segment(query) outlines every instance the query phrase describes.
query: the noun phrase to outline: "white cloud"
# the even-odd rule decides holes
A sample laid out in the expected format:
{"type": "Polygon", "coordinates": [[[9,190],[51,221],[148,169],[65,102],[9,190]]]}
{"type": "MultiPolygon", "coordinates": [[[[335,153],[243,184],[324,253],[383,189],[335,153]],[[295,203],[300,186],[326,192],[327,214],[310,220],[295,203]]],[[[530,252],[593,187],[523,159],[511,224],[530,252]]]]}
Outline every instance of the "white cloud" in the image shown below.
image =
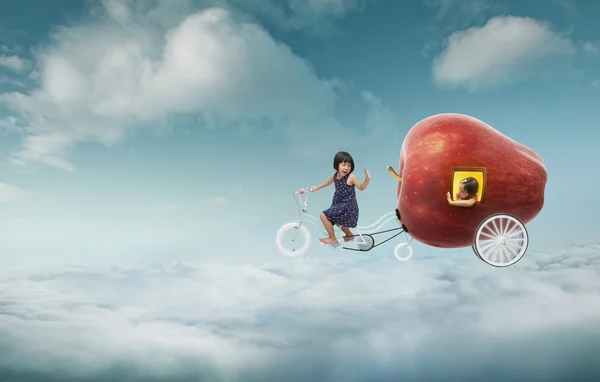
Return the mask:
{"type": "Polygon", "coordinates": [[[40,197],[38,194],[32,193],[18,187],[10,185],[0,182],[0,203],[18,203],[26,201],[33,199],[39,199],[40,197]]]}
{"type": "Polygon", "coordinates": [[[4,67],[11,70],[15,72],[21,72],[26,70],[28,66],[27,61],[17,56],[13,55],[7,56],[9,55],[0,55],[0,67],[4,67]]]}
{"type": "MultiPolygon", "coordinates": [[[[58,28],[51,37],[49,45],[38,49],[40,87],[29,93],[0,94],[0,100],[20,116],[20,125],[26,126],[28,133],[19,152],[15,154],[14,163],[21,165],[40,164],[71,170],[76,169],[68,158],[71,147],[78,141],[94,141],[109,145],[121,141],[128,130],[149,121],[160,122],[173,115],[198,113],[205,124],[225,126],[241,122],[253,125],[267,118],[280,126],[315,126],[321,123],[331,124],[331,111],[337,98],[332,85],[326,80],[318,77],[309,63],[294,54],[287,46],[276,41],[261,27],[221,8],[206,9],[197,13],[173,12],[158,15],[156,8],[124,8],[124,3],[106,1],[105,13],[97,13],[95,22],[58,28]]],[[[158,2],[163,8],[172,3],[158,2]]]]}
{"type": "Polygon", "coordinates": [[[550,24],[529,18],[508,16],[491,18],[483,27],[474,27],[453,34],[448,38],[445,50],[434,60],[433,67],[434,80],[438,85],[448,87],[464,87],[471,90],[476,90],[484,87],[497,86],[503,83],[522,79],[533,73],[533,69],[547,60],[574,53],[575,49],[570,39],[552,30],[550,24]]]}
{"type": "Polygon", "coordinates": [[[531,252],[514,268],[498,269],[485,265],[469,251],[440,258],[422,256],[401,264],[391,257],[335,255],[325,261],[309,257],[257,265],[195,264],[176,262],[158,266],[144,264],[114,267],[110,270],[74,268],[35,271],[3,267],[0,274],[0,334],[2,338],[0,356],[0,378],[7,375],[18,381],[35,374],[41,380],[152,380],[266,381],[271,380],[303,381],[406,380],[485,380],[491,365],[501,364],[500,376],[516,374],[527,380],[549,380],[548,375],[566,375],[575,368],[586,373],[600,372],[592,356],[598,349],[600,245],[591,245],[550,254],[531,252]]]}

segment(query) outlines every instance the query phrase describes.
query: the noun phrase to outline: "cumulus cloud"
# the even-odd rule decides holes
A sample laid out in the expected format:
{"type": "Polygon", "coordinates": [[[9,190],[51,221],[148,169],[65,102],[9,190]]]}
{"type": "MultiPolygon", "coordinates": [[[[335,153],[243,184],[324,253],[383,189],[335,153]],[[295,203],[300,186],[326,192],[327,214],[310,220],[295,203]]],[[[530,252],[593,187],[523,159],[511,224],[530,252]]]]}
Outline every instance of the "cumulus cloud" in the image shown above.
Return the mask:
{"type": "MultiPolygon", "coordinates": [[[[48,46],[38,48],[40,87],[28,93],[14,92],[0,95],[0,100],[19,116],[18,125],[28,131],[21,148],[15,155],[13,162],[20,165],[43,164],[67,170],[75,169],[68,156],[71,147],[78,141],[94,141],[109,145],[121,141],[132,128],[150,122],[159,123],[174,115],[198,115],[199,125],[228,126],[243,122],[250,127],[267,120],[282,130],[298,126],[316,126],[323,123],[341,130],[330,114],[338,98],[329,80],[319,78],[310,64],[293,53],[289,47],[273,39],[265,29],[234,12],[216,7],[190,13],[184,2],[177,2],[165,12],[163,8],[172,3],[158,2],[158,8],[143,8],[144,2],[132,3],[105,0],[103,8],[95,9],[92,21],[58,28],[53,32],[48,46]]],[[[312,6],[321,7],[315,1],[312,6]]]]}
{"type": "Polygon", "coordinates": [[[401,264],[387,256],[341,256],[329,259],[305,258],[254,265],[198,264],[175,262],[159,266],[144,264],[114,267],[108,270],[73,267],[64,269],[36,270],[2,268],[0,298],[0,378],[26,381],[123,380],[300,381],[419,380],[470,381],[487,379],[492,369],[502,381],[512,378],[552,381],[564,380],[566,376],[600,376],[600,367],[590,355],[600,352],[600,306],[596,303],[600,290],[600,245],[590,245],[550,254],[530,252],[519,264],[509,269],[490,268],[469,252],[442,257],[417,257],[401,264]]]}
{"type": "Polygon", "coordinates": [[[535,67],[547,60],[575,53],[575,49],[571,40],[552,30],[550,24],[530,18],[507,16],[491,18],[483,27],[474,27],[452,34],[447,40],[445,49],[433,62],[433,74],[434,80],[438,85],[446,87],[462,87],[473,90],[491,86],[497,86],[507,82],[521,80],[532,74],[535,67]]]}

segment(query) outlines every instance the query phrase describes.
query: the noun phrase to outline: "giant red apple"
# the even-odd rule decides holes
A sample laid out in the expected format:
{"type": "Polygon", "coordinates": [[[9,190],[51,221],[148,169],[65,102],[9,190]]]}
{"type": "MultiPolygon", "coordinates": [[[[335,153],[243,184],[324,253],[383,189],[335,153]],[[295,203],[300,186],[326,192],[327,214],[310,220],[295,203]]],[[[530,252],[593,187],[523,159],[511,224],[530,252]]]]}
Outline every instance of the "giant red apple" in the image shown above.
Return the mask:
{"type": "Polygon", "coordinates": [[[515,216],[525,224],[532,220],[542,209],[544,202],[544,192],[547,181],[547,173],[542,159],[532,150],[508,137],[476,118],[459,114],[439,114],[427,118],[417,123],[407,134],[400,152],[399,174],[402,179],[398,184],[397,204],[401,219],[409,234],[417,240],[427,245],[444,248],[470,247],[474,242],[476,230],[484,219],[496,213],[506,213],[515,216]],[[447,203],[446,192],[451,190],[452,168],[456,166],[465,167],[484,167],[487,174],[484,198],[481,203],[468,207],[451,206],[447,203]]]}

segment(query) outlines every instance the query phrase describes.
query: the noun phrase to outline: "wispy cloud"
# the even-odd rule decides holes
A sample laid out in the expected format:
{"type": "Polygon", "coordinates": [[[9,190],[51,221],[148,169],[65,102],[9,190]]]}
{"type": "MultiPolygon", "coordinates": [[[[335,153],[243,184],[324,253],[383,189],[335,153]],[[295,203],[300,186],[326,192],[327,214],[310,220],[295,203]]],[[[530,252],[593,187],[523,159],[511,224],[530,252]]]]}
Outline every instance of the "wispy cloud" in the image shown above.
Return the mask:
{"type": "Polygon", "coordinates": [[[575,16],[579,14],[579,11],[577,6],[575,0],[552,0],[552,3],[563,9],[568,14],[572,16],[575,16]]]}
{"type": "Polygon", "coordinates": [[[226,198],[223,196],[213,196],[208,198],[208,201],[213,204],[222,204],[226,202],[227,202],[227,198],[226,198]]]}
{"type": "Polygon", "coordinates": [[[26,60],[20,57],[13,55],[0,55],[0,67],[4,67],[11,70],[15,72],[23,72],[28,68],[28,64],[26,60]]]}
{"type": "Polygon", "coordinates": [[[4,183],[0,182],[0,203],[17,203],[24,202],[29,200],[38,199],[43,198],[38,194],[27,191],[19,187],[14,186],[4,183]]]}
{"type": "Polygon", "coordinates": [[[396,114],[384,103],[382,99],[378,97],[369,91],[363,91],[362,94],[363,99],[367,106],[367,110],[365,124],[366,129],[371,137],[382,139],[384,134],[386,139],[393,140],[397,140],[401,139],[400,135],[399,123],[396,114]]]}
{"type": "MultiPolygon", "coordinates": [[[[228,3],[235,7],[254,14],[258,18],[272,25],[276,25],[280,28],[289,31],[294,31],[301,30],[307,33],[319,36],[336,31],[335,21],[343,18],[352,13],[360,12],[368,6],[369,0],[312,0],[308,1],[304,0],[229,0],[228,3]]],[[[207,1],[216,4],[223,4],[223,1],[207,1]]]]}
{"type": "Polygon", "coordinates": [[[244,192],[244,188],[240,185],[234,185],[232,188],[232,192],[235,194],[242,194],[244,192]]]}
{"type": "Polygon", "coordinates": [[[163,202],[158,204],[157,208],[159,212],[170,213],[176,212],[179,210],[179,206],[175,203],[163,202]]]}
{"type": "Polygon", "coordinates": [[[6,131],[11,132],[22,132],[23,128],[19,125],[17,119],[14,117],[10,116],[8,117],[0,118],[0,128],[1,128],[6,131]]]}
{"type": "Polygon", "coordinates": [[[576,49],[570,39],[554,31],[548,23],[530,18],[508,16],[491,18],[483,27],[474,27],[452,34],[447,40],[445,49],[433,62],[433,78],[438,85],[446,87],[462,87],[472,90],[501,85],[526,78],[534,73],[544,61],[575,53],[576,49]]]}
{"type": "Polygon", "coordinates": [[[600,53],[600,41],[588,41],[583,44],[582,48],[585,54],[586,53],[592,55],[599,55],[600,53]]]}
{"type": "Polygon", "coordinates": [[[26,85],[22,82],[18,80],[10,78],[6,76],[0,76],[0,84],[7,84],[14,85],[20,87],[25,87],[26,85]]]}
{"type": "Polygon", "coordinates": [[[487,12],[496,7],[497,7],[497,3],[490,0],[424,0],[425,5],[435,11],[435,18],[439,21],[454,17],[462,19],[466,22],[472,22],[487,14],[487,12]]]}
{"type": "Polygon", "coordinates": [[[419,380],[470,381],[486,379],[491,365],[503,365],[497,371],[500,377],[520,376],[529,380],[551,380],[550,376],[573,373],[600,376],[600,367],[589,354],[598,353],[600,308],[596,302],[600,289],[600,245],[590,245],[550,254],[533,252],[511,269],[495,269],[470,257],[418,258],[402,264],[388,257],[338,257],[327,260],[307,258],[256,265],[196,264],[175,262],[160,266],[148,265],[120,266],[107,270],[78,268],[47,270],[2,269],[0,297],[0,379],[29,380],[193,380],[296,381],[419,380]]]}

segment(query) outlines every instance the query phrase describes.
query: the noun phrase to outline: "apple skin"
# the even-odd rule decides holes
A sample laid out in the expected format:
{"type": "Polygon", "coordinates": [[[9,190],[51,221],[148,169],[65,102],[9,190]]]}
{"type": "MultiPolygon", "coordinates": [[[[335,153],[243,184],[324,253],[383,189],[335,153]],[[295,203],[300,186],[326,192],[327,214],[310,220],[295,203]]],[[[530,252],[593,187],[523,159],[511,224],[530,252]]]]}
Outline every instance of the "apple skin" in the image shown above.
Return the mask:
{"type": "Polygon", "coordinates": [[[401,148],[398,174],[402,177],[397,190],[397,207],[400,213],[402,224],[413,238],[427,245],[442,248],[459,248],[473,245],[476,231],[481,222],[493,214],[502,213],[513,215],[526,225],[543,209],[545,188],[547,181],[547,171],[541,158],[534,151],[506,136],[478,119],[463,114],[438,114],[418,122],[408,133],[401,148]],[[447,203],[446,192],[450,190],[451,175],[453,166],[476,167],[485,167],[487,172],[486,188],[483,202],[470,207],[451,206],[447,203]]]}

